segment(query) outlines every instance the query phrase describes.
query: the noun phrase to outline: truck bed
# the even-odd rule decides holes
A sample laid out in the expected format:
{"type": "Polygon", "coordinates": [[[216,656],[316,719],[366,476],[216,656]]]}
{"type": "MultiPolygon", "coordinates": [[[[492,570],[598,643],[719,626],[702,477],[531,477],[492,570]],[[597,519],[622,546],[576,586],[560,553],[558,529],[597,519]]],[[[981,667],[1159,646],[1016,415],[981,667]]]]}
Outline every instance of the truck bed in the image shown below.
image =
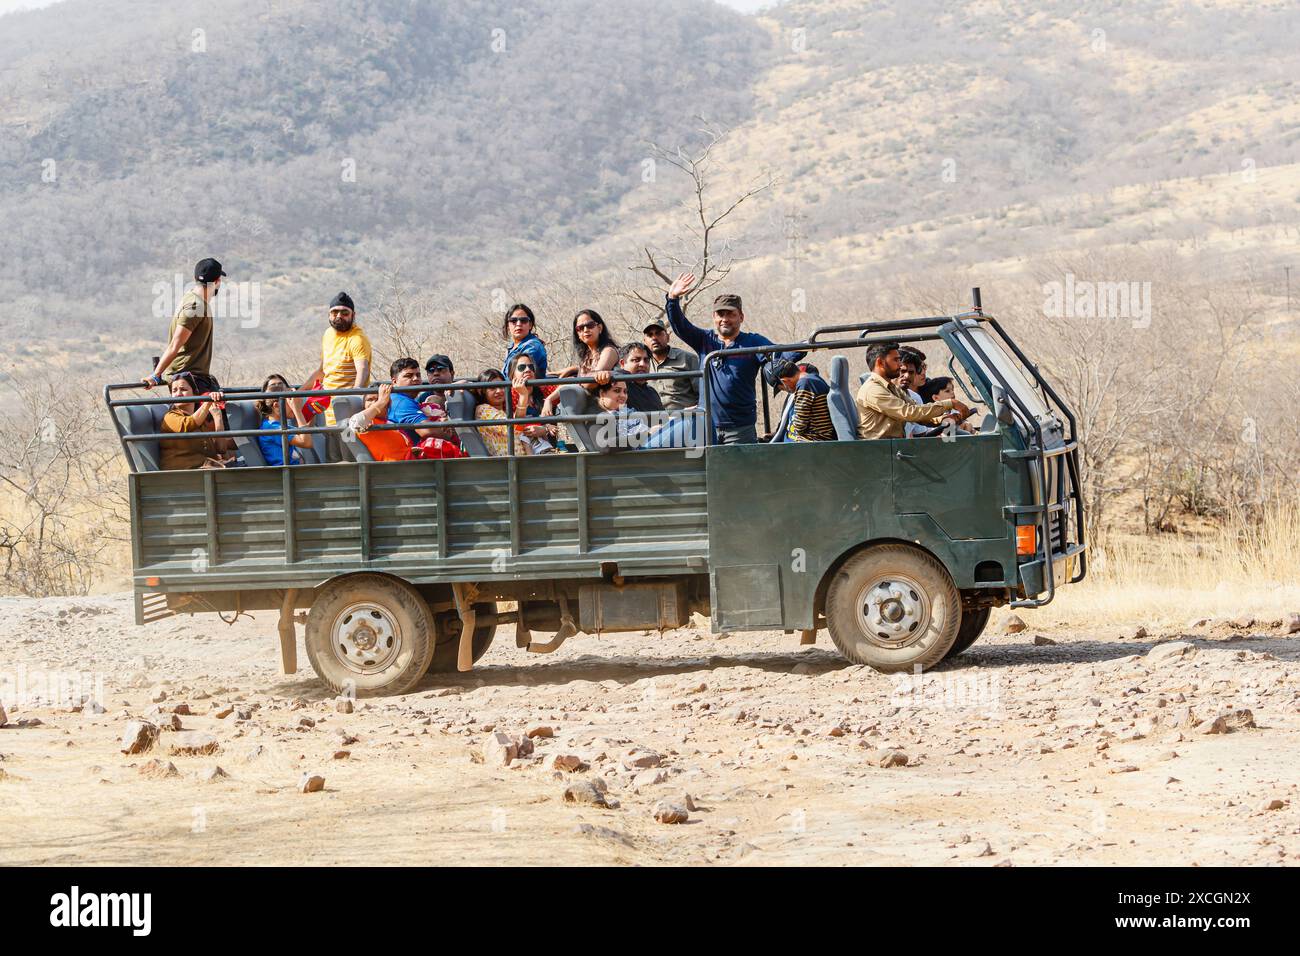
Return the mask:
{"type": "Polygon", "coordinates": [[[615,455],[563,455],[510,459],[471,459],[220,470],[143,472],[130,475],[130,497],[137,534],[133,550],[135,587],[157,593],[317,586],[339,574],[364,571],[391,572],[415,583],[599,576],[603,565],[614,561],[623,576],[644,576],[706,571],[708,544],[705,459],[667,450],[615,455]]]}

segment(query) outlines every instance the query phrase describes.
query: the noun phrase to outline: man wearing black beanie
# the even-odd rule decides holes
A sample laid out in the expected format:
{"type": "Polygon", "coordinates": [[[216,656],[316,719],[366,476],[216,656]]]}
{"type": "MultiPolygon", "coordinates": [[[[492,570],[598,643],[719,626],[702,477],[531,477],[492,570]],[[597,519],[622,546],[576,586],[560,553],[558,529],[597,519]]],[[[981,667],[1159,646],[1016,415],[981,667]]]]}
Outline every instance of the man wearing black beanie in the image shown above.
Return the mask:
{"type": "MultiPolygon", "coordinates": [[[[361,327],[355,324],[356,311],[353,299],[345,292],[339,292],[329,303],[329,326],[322,338],[322,364],[305,380],[304,385],[309,388],[319,379],[321,389],[363,388],[369,385],[372,356],[371,344],[361,327]]],[[[330,461],[344,460],[340,435],[329,433],[327,437],[327,456],[330,461]]],[[[326,422],[330,425],[336,424],[332,406],[326,409],[326,422]]]]}

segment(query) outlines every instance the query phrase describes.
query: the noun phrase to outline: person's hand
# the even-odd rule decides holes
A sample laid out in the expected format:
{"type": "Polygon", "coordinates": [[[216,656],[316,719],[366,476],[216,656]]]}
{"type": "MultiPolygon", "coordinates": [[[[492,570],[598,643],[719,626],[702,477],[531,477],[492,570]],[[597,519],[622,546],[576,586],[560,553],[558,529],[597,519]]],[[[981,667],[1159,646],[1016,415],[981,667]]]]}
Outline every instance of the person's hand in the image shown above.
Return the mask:
{"type": "Polygon", "coordinates": [[[144,387],[151,390],[155,387],[163,384],[163,379],[155,374],[151,374],[142,380],[144,387]]]}
{"type": "Polygon", "coordinates": [[[690,272],[682,272],[671,284],[667,292],[668,299],[678,299],[689,290],[694,284],[696,280],[695,274],[690,272]]]}
{"type": "Polygon", "coordinates": [[[606,370],[602,370],[593,372],[592,376],[596,385],[602,386],[607,384],[611,381],[612,375],[610,371],[606,370]]]}
{"type": "Polygon", "coordinates": [[[960,414],[961,418],[963,419],[971,414],[971,408],[958,399],[952,399],[952,406],[954,411],[960,414]]]}
{"type": "Polygon", "coordinates": [[[225,401],[223,393],[219,391],[213,391],[209,396],[211,402],[215,409],[219,410],[225,408],[225,401]]]}
{"type": "Polygon", "coordinates": [[[387,408],[391,399],[392,389],[391,383],[384,383],[379,386],[377,396],[377,403],[380,408],[387,408]]]}

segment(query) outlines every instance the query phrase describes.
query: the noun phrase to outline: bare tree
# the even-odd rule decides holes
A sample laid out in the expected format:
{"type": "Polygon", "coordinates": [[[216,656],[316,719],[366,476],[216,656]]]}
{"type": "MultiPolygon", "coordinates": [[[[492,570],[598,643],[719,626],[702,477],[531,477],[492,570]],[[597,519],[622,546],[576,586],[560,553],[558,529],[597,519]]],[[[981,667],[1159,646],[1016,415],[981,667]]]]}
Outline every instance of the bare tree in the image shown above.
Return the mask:
{"type": "Polygon", "coordinates": [[[778,181],[770,171],[760,173],[736,192],[719,199],[714,183],[718,165],[717,153],[728,132],[705,123],[700,131],[704,138],[703,145],[693,150],[683,146],[669,148],[653,143],[649,144],[654,159],[684,174],[689,185],[687,194],[680,203],[681,228],[666,248],[641,247],[644,261],[629,268],[652,282],[653,291],[637,286],[621,294],[644,315],[657,315],[663,312],[662,287],[666,288],[680,271],[693,271],[698,277],[697,283],[684,297],[684,305],[726,279],[736,264],[746,258],[737,253],[734,240],[725,230],[728,219],[745,203],[775,186],[778,181]]]}
{"type": "Polygon", "coordinates": [[[16,411],[0,420],[0,556],[4,563],[3,585],[7,592],[35,596],[87,592],[112,562],[112,551],[126,542],[124,464],[117,440],[108,426],[107,412],[92,394],[42,381],[13,384],[16,411]]]}

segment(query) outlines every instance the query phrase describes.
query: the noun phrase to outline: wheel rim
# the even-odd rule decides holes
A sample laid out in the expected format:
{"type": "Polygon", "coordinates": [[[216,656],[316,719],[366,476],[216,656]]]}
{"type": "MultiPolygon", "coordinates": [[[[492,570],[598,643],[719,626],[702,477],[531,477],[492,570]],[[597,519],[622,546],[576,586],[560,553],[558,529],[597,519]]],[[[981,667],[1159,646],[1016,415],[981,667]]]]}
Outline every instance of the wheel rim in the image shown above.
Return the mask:
{"type": "Polygon", "coordinates": [[[905,574],[878,575],[860,590],[856,604],[859,628],[868,641],[882,648],[900,648],[909,646],[922,638],[929,628],[932,610],[929,595],[916,581],[905,574]]]}
{"type": "Polygon", "coordinates": [[[360,675],[369,675],[381,672],[391,665],[401,652],[403,642],[401,632],[393,616],[386,608],[372,602],[361,602],[346,607],[336,618],[332,630],[332,647],[340,662],[351,671],[360,675]]]}

